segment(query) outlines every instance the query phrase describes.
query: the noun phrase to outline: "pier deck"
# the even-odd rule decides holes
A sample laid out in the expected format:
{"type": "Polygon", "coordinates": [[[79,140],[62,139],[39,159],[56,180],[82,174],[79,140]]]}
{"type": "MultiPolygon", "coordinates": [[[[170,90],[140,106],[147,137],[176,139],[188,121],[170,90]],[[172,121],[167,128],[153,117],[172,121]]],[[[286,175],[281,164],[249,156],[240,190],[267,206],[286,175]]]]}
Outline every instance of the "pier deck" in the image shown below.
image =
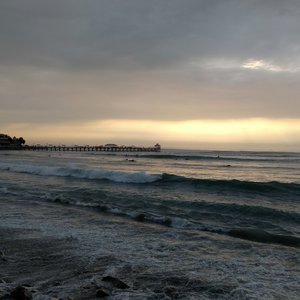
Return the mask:
{"type": "Polygon", "coordinates": [[[157,146],[151,147],[146,147],[124,146],[113,147],[105,146],[41,146],[37,145],[31,146],[27,145],[22,147],[22,150],[29,151],[71,151],[75,152],[86,151],[110,152],[160,152],[161,148],[157,146]]]}

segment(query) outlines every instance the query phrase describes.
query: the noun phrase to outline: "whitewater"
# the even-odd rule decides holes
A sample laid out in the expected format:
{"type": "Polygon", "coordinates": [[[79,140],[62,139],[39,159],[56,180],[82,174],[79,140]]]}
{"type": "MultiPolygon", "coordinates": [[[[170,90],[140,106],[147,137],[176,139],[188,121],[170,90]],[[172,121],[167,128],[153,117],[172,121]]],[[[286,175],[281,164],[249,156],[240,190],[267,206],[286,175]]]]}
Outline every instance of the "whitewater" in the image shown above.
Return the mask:
{"type": "Polygon", "coordinates": [[[125,277],[124,266],[130,265],[130,281],[132,289],[113,294],[111,299],[300,299],[299,247],[300,243],[300,153],[273,152],[164,150],[158,153],[42,152],[0,151],[0,204],[14,205],[27,213],[3,214],[5,225],[14,228],[35,228],[48,235],[77,238],[79,244],[76,250],[78,255],[90,261],[108,254],[113,256],[112,262],[107,268],[106,273],[125,277]],[[49,217],[39,219],[37,207],[46,211],[49,217]],[[75,214],[81,214],[80,220],[75,221],[75,214]],[[100,244],[99,239],[106,241],[100,244]]]}

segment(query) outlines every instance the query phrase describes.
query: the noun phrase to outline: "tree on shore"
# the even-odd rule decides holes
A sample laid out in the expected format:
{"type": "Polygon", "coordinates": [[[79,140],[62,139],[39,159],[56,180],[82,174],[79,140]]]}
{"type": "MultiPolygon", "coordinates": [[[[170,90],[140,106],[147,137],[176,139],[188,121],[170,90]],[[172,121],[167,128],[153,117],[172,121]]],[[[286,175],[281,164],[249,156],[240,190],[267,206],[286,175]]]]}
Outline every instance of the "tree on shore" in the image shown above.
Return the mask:
{"type": "Polygon", "coordinates": [[[5,134],[0,134],[0,145],[2,148],[5,147],[21,147],[24,143],[25,145],[25,141],[23,137],[18,138],[14,136],[13,138],[5,134]]]}
{"type": "Polygon", "coordinates": [[[25,144],[26,141],[22,138],[24,137],[21,137],[17,140],[19,140],[19,144],[22,144],[20,145],[25,144]]]}

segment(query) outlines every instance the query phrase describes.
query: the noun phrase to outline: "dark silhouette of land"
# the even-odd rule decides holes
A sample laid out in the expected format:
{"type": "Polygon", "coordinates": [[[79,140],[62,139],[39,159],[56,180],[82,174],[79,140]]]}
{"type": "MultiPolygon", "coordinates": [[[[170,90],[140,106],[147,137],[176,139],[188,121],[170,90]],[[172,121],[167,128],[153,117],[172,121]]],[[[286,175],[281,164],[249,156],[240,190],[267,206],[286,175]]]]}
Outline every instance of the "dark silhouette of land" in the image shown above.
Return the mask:
{"type": "Polygon", "coordinates": [[[25,143],[25,141],[21,136],[20,138],[16,138],[15,135],[12,139],[9,135],[4,134],[0,134],[0,150],[15,150],[22,149],[22,145],[26,144],[25,143]]]}

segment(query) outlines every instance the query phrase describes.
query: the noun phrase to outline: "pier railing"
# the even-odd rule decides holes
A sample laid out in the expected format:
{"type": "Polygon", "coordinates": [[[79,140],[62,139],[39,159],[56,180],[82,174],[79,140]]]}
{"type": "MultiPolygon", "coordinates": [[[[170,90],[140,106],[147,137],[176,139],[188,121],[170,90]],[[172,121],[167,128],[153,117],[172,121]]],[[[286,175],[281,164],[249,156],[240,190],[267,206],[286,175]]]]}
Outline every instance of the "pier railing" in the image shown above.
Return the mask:
{"type": "Polygon", "coordinates": [[[125,146],[119,146],[115,147],[105,146],[50,146],[34,145],[32,146],[26,145],[22,147],[22,150],[33,151],[71,151],[75,152],[86,151],[110,152],[160,152],[161,148],[157,146],[151,147],[147,147],[125,146]]]}

